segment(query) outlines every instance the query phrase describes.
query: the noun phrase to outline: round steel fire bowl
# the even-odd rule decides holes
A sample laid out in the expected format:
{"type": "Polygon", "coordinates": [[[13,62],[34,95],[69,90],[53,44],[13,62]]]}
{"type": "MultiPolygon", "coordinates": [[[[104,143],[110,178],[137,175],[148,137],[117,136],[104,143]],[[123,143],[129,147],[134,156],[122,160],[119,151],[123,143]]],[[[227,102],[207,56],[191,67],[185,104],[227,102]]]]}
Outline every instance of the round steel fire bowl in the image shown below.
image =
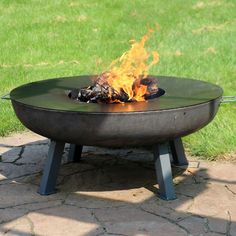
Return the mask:
{"type": "Polygon", "coordinates": [[[135,102],[120,104],[107,104],[85,103],[72,100],[67,95],[67,91],[73,88],[80,88],[88,86],[92,84],[91,79],[94,76],[78,76],[76,77],[58,78],[31,83],[18,87],[11,91],[10,96],[16,115],[25,126],[34,132],[54,140],[81,145],[108,146],[118,147],[127,146],[151,145],[187,135],[196,131],[208,124],[214,117],[218,110],[223,91],[219,86],[198,80],[160,76],[156,77],[152,76],[150,78],[157,81],[159,87],[166,91],[163,96],[143,102],[135,102]]]}

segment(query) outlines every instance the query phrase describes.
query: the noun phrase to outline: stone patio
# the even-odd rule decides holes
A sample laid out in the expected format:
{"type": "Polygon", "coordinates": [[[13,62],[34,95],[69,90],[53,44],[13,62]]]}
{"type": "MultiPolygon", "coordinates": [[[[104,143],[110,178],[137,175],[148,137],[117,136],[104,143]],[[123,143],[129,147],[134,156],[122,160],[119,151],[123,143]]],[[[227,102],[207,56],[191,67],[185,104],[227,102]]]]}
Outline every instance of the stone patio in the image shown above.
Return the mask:
{"type": "Polygon", "coordinates": [[[171,201],[163,201],[156,196],[157,188],[155,172],[152,162],[152,155],[149,150],[135,149],[126,149],[118,150],[89,147],[84,147],[81,163],[66,163],[68,145],[65,151],[58,181],[58,193],[48,196],[40,196],[37,191],[48,148],[48,140],[32,133],[28,132],[0,139],[0,235],[81,235],[85,236],[100,235],[133,235],[138,236],[151,235],[155,236],[200,235],[212,236],[223,235],[232,236],[236,235],[236,164],[217,162],[208,162],[191,159],[188,167],[182,168],[173,167],[175,187],[178,199],[171,201]]]}

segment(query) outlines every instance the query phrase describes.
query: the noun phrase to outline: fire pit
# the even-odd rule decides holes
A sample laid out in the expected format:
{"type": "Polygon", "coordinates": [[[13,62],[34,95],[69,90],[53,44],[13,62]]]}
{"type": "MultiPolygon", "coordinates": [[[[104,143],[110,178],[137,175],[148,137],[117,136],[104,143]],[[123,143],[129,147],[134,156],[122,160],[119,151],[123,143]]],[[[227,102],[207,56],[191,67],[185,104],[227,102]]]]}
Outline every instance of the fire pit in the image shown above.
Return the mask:
{"type": "Polygon", "coordinates": [[[148,76],[149,79],[156,82],[161,89],[161,94],[154,98],[141,102],[124,103],[114,104],[86,103],[73,100],[68,97],[68,91],[74,88],[82,88],[91,85],[91,78],[94,76],[80,76],[74,77],[52,79],[32,83],[21,86],[11,91],[10,96],[16,115],[26,127],[35,132],[51,139],[51,143],[39,190],[39,194],[46,195],[55,192],[55,187],[57,175],[65,143],[71,143],[69,160],[79,161],[83,145],[114,147],[141,146],[153,146],[155,163],[160,196],[165,199],[175,199],[175,194],[172,181],[170,161],[172,155],[175,164],[182,165],[187,163],[181,139],[181,137],[187,135],[196,131],[208,124],[214,117],[218,109],[222,95],[222,90],[219,86],[198,80],[171,77],[157,76],[148,76]]]}

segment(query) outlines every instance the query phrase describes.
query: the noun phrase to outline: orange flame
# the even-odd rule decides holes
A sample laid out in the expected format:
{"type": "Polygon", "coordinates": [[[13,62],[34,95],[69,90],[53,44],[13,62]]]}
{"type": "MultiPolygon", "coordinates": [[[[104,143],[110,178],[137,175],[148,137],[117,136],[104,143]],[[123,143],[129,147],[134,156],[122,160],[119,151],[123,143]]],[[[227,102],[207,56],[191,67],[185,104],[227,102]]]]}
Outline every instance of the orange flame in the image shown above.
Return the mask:
{"type": "Polygon", "coordinates": [[[106,72],[107,80],[108,84],[119,93],[122,91],[126,93],[130,100],[141,101],[145,100],[144,96],[147,92],[147,86],[140,83],[141,79],[147,78],[149,69],[159,61],[159,55],[157,51],[153,51],[152,54],[148,53],[144,46],[146,42],[149,38],[153,30],[149,30],[147,34],[143,36],[141,40],[138,42],[134,40],[131,40],[131,49],[123,54],[121,57],[115,60],[111,63],[110,68],[108,72],[106,72]],[[152,55],[152,61],[148,64],[151,55],[152,55]]]}

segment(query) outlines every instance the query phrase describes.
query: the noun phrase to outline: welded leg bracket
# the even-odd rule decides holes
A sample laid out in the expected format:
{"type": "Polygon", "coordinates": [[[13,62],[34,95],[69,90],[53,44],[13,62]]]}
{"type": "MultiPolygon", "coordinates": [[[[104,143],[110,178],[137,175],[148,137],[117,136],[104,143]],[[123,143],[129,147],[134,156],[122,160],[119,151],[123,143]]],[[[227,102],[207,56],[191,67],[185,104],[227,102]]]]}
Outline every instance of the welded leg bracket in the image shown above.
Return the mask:
{"type": "Polygon", "coordinates": [[[56,187],[56,182],[60,166],[65,143],[51,140],[47,159],[46,160],[43,172],[43,175],[41,179],[40,186],[38,190],[38,193],[42,195],[48,195],[56,192],[55,185],[56,187]]]}
{"type": "Polygon", "coordinates": [[[82,152],[83,146],[74,144],[70,144],[70,148],[68,158],[68,162],[78,162],[80,161],[82,152]]]}
{"type": "Polygon", "coordinates": [[[177,138],[171,141],[170,142],[170,146],[173,159],[174,164],[177,166],[189,165],[188,164],[188,163],[185,153],[183,145],[181,138],[177,138]]]}
{"type": "Polygon", "coordinates": [[[164,199],[165,200],[171,200],[176,199],[176,197],[173,184],[172,173],[170,161],[169,144],[168,142],[160,144],[154,146],[154,152],[155,168],[157,177],[157,181],[159,186],[159,191],[160,197],[164,199]]]}

